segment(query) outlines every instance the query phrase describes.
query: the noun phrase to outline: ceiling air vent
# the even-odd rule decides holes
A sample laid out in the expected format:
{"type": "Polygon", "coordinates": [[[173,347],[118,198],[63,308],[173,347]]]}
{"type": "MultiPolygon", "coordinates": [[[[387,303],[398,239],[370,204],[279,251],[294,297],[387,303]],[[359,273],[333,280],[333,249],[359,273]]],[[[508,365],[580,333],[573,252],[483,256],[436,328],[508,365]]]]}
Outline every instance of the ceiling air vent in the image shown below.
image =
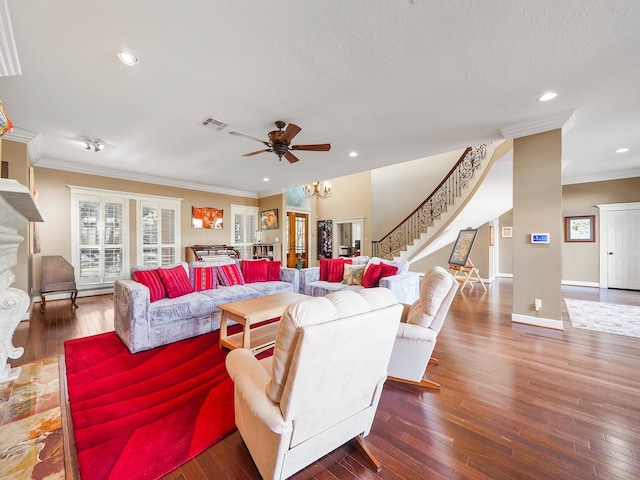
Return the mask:
{"type": "Polygon", "coordinates": [[[225,123],[212,117],[207,117],[202,121],[202,125],[219,131],[224,129],[229,125],[225,123]]]}

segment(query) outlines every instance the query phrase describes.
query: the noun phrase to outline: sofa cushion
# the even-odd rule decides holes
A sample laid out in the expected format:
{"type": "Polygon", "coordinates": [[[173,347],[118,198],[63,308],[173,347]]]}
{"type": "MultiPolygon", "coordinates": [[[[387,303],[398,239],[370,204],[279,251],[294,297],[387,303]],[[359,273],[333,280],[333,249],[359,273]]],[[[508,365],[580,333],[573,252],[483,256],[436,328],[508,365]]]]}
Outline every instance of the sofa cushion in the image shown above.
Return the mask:
{"type": "Polygon", "coordinates": [[[255,290],[258,294],[260,296],[270,295],[278,293],[287,292],[294,292],[294,287],[292,283],[280,281],[268,281],[264,282],[245,283],[245,286],[249,287],[255,290]]]}
{"type": "Polygon", "coordinates": [[[242,270],[242,275],[245,283],[263,282],[268,280],[268,264],[266,259],[262,259],[258,260],[241,260],[242,270]]]}
{"type": "Polygon", "coordinates": [[[133,274],[134,280],[144,285],[149,289],[150,295],[150,302],[154,302],[167,297],[165,287],[158,273],[157,269],[150,270],[136,270],[132,272],[133,274]]]}
{"type": "Polygon", "coordinates": [[[407,317],[406,323],[422,326],[426,328],[430,326],[433,319],[436,315],[442,303],[449,293],[455,283],[453,278],[443,267],[434,267],[427,272],[424,277],[420,289],[420,297],[410,308],[407,317]]]}
{"type": "Polygon", "coordinates": [[[199,292],[193,292],[173,299],[167,298],[162,299],[150,305],[148,313],[149,323],[152,326],[168,322],[177,322],[182,320],[209,316],[210,318],[215,306],[215,301],[199,292]]]}
{"type": "Polygon", "coordinates": [[[402,274],[408,272],[410,266],[408,261],[400,259],[391,261],[382,259],[378,257],[372,257],[367,261],[367,266],[365,270],[369,268],[371,265],[384,263],[390,265],[398,267],[398,271],[397,274],[402,274]]]}
{"type": "Polygon", "coordinates": [[[341,282],[344,274],[344,263],[352,264],[352,259],[339,258],[330,259],[322,258],[320,261],[320,281],[341,282]]]}
{"type": "Polygon", "coordinates": [[[196,267],[190,268],[192,285],[194,286],[195,291],[200,291],[213,289],[217,288],[217,272],[214,266],[207,266],[205,267],[196,267]]]}
{"type": "Polygon", "coordinates": [[[189,293],[193,293],[194,289],[183,266],[177,265],[178,266],[167,268],[159,268],[158,273],[164,285],[169,298],[175,298],[189,293]]]}
{"type": "Polygon", "coordinates": [[[280,262],[276,261],[268,261],[267,263],[268,275],[267,273],[268,281],[280,281],[280,269],[281,265],[280,262]]]}
{"type": "Polygon", "coordinates": [[[343,284],[352,285],[361,285],[364,271],[365,265],[356,265],[344,264],[344,271],[342,281],[343,284]]]}
{"type": "Polygon", "coordinates": [[[317,281],[308,283],[304,287],[304,294],[311,296],[317,297],[321,297],[326,295],[329,293],[345,290],[353,290],[357,291],[363,288],[362,286],[353,285],[351,286],[338,282],[317,281]]]}
{"type": "Polygon", "coordinates": [[[380,265],[380,275],[379,279],[386,277],[393,276],[397,274],[398,274],[398,268],[397,266],[388,264],[384,262],[383,261],[380,265]]]}
{"type": "Polygon", "coordinates": [[[380,276],[381,268],[380,264],[373,264],[366,266],[361,283],[363,287],[368,288],[375,287],[378,283],[380,276]]]}
{"type": "Polygon", "coordinates": [[[244,285],[244,279],[242,273],[236,264],[222,265],[216,267],[218,276],[218,280],[221,285],[226,286],[240,285],[244,285]]]}
{"type": "Polygon", "coordinates": [[[322,297],[315,297],[288,306],[282,315],[278,326],[272,363],[272,377],[266,389],[267,394],[272,402],[279,403],[282,397],[284,384],[290,367],[293,355],[293,348],[297,341],[298,327],[317,324],[337,319],[338,315],[337,309],[329,299],[322,297]]]}
{"type": "Polygon", "coordinates": [[[219,311],[218,305],[258,297],[259,295],[258,291],[249,285],[235,285],[227,287],[200,292],[204,295],[215,300],[215,311],[219,311]]]}

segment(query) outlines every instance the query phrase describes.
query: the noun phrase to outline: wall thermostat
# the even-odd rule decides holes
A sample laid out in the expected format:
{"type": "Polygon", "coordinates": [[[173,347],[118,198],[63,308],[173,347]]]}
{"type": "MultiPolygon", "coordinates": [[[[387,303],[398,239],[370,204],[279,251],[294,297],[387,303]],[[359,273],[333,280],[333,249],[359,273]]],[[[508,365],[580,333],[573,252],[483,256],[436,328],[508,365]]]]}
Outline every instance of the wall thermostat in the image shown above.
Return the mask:
{"type": "Polygon", "coordinates": [[[534,244],[548,244],[550,236],[549,233],[531,233],[531,243],[534,244]]]}

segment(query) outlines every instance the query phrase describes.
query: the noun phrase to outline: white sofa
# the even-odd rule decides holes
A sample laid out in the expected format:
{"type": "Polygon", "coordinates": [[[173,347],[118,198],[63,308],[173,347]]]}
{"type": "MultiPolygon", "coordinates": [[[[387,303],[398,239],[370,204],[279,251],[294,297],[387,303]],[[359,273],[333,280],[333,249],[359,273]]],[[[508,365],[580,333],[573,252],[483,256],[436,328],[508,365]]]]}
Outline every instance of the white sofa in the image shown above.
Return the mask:
{"type": "Polygon", "coordinates": [[[247,349],[231,350],[226,359],[227,369],[234,383],[234,405],[236,425],[262,477],[269,480],[286,478],[353,438],[361,441],[370,431],[387,374],[387,367],[403,308],[387,288],[369,288],[358,291],[342,291],[290,305],[281,316],[273,356],[258,361],[247,349]]]}
{"type": "MultiPolygon", "coordinates": [[[[393,292],[400,303],[412,304],[419,297],[420,279],[420,274],[416,272],[409,272],[409,263],[404,260],[398,260],[390,261],[381,259],[377,257],[360,256],[358,257],[352,257],[351,261],[353,265],[365,265],[365,272],[373,264],[385,263],[397,267],[399,271],[394,275],[381,278],[376,286],[387,288],[393,292]]],[[[300,279],[299,292],[311,296],[323,296],[329,293],[344,290],[353,290],[357,291],[365,288],[360,285],[349,285],[345,283],[333,281],[320,280],[320,266],[300,269],[300,279]]]]}
{"type": "MultiPolygon", "coordinates": [[[[297,291],[299,272],[295,269],[281,267],[279,273],[280,280],[247,283],[243,285],[221,286],[210,290],[196,291],[174,298],[163,298],[151,303],[149,288],[133,279],[116,281],[114,288],[114,324],[116,333],[131,352],[134,353],[220,329],[221,310],[217,307],[222,304],[276,293],[297,291]]],[[[188,265],[184,262],[180,263],[188,273],[189,278],[193,284],[194,270],[199,267],[208,267],[234,263],[241,265],[242,261],[230,259],[222,262],[193,262],[188,265]]],[[[143,267],[133,267],[132,272],[138,270],[143,267]]]]}

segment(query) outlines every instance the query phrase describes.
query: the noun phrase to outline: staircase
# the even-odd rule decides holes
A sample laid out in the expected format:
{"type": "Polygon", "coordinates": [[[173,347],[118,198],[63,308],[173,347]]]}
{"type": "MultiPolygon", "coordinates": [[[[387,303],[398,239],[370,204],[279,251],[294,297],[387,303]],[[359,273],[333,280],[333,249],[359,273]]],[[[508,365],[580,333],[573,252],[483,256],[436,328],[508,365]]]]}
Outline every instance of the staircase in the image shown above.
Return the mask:
{"type": "MultiPolygon", "coordinates": [[[[459,229],[449,232],[447,227],[451,226],[469,202],[482,183],[497,159],[503,157],[511,148],[510,142],[495,142],[488,145],[481,145],[467,148],[461,157],[441,182],[420,206],[419,206],[397,226],[380,240],[372,242],[372,252],[374,256],[388,259],[399,258],[412,262],[432,252],[434,248],[426,249],[431,244],[441,247],[455,240],[459,229]],[[450,239],[444,233],[451,233],[454,237],[450,239]]],[[[502,214],[511,208],[510,201],[506,201],[506,196],[500,203],[508,203],[499,209],[502,214]]],[[[483,220],[478,226],[496,216],[483,220]]]]}

